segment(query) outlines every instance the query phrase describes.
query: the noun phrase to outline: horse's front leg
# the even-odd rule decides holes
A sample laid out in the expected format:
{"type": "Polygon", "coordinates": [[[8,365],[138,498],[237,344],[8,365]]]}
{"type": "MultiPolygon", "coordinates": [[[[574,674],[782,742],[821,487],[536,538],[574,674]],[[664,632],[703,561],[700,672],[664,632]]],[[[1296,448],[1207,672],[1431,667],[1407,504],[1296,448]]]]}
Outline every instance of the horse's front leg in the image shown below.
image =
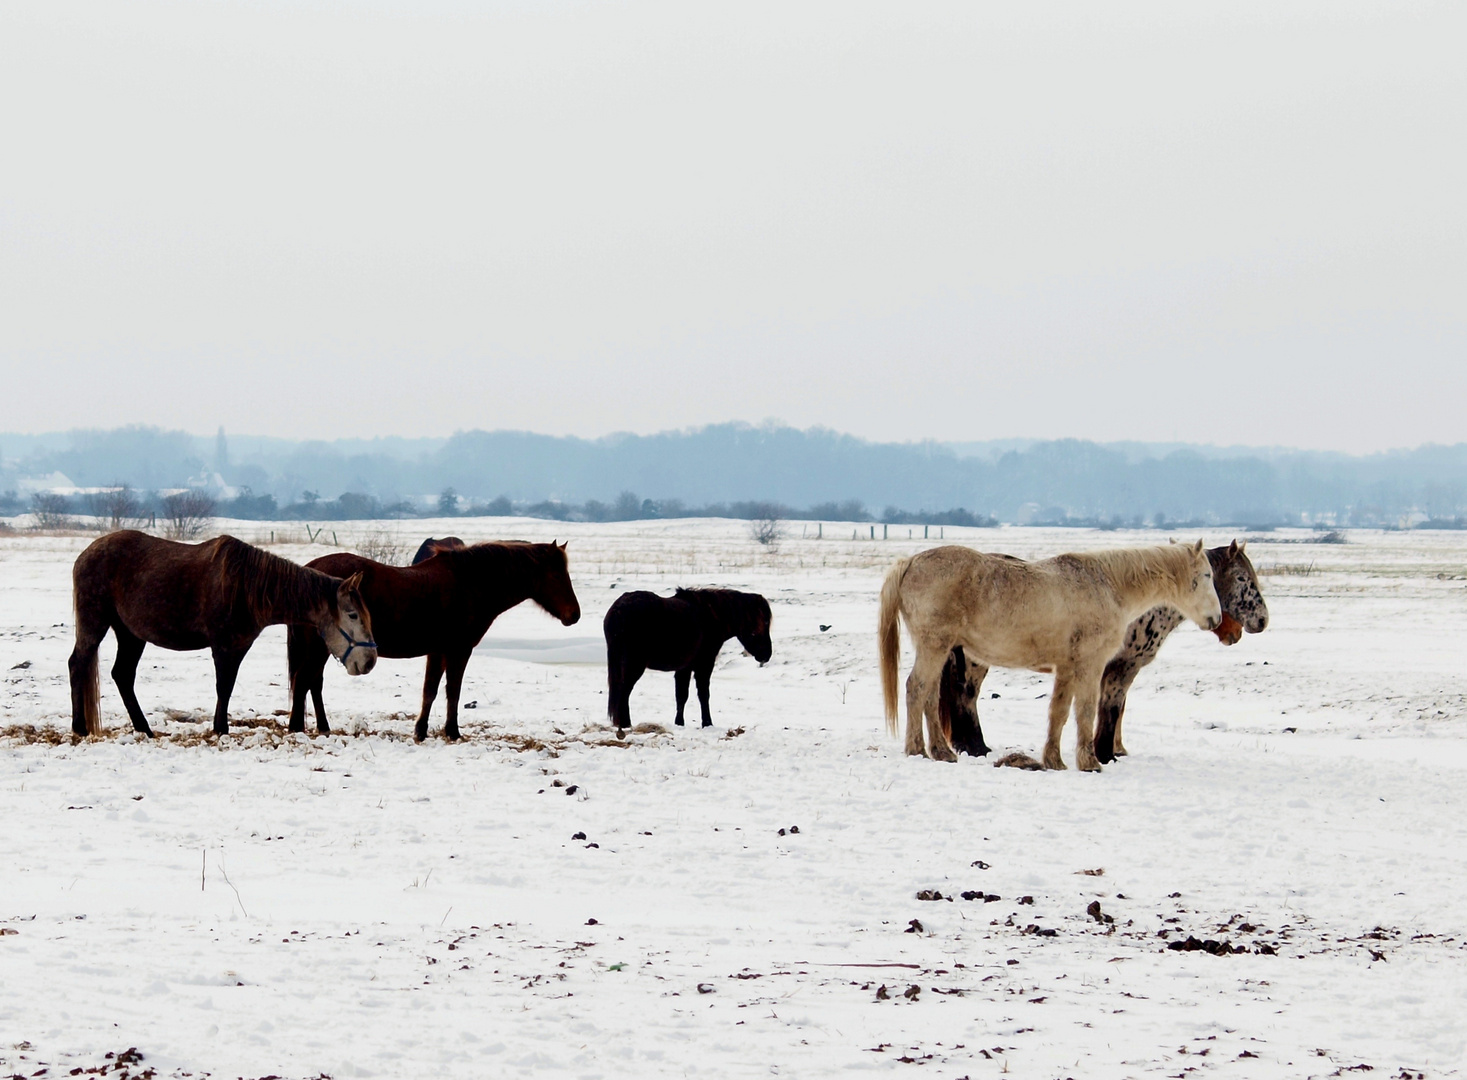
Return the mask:
{"type": "Polygon", "coordinates": [[[450,741],[461,738],[458,723],[458,706],[463,676],[469,657],[467,653],[446,658],[446,688],[447,717],[445,725],[445,735],[450,741]]]}
{"type": "Polygon", "coordinates": [[[1121,737],[1121,728],[1128,691],[1142,665],[1123,654],[1111,660],[1104,670],[1100,685],[1094,749],[1098,761],[1103,765],[1126,753],[1121,737]]]}
{"type": "Polygon", "coordinates": [[[426,738],[428,730],[428,721],[432,705],[437,695],[439,684],[444,672],[445,660],[443,654],[429,653],[426,658],[426,662],[421,712],[415,727],[415,740],[421,742],[426,738]]]}
{"type": "Polygon", "coordinates": [[[1083,771],[1100,771],[1102,766],[1095,753],[1095,721],[1100,688],[1100,674],[1092,672],[1076,676],[1075,683],[1074,709],[1077,728],[1076,751],[1077,767],[1083,771]]]}
{"type": "Polygon", "coordinates": [[[906,753],[914,757],[928,754],[923,735],[924,718],[929,720],[935,732],[932,756],[944,760],[956,760],[950,745],[941,729],[938,696],[942,669],[949,652],[948,648],[931,648],[918,641],[916,659],[907,680],[907,703],[906,753]]]}
{"type": "Polygon", "coordinates": [[[248,649],[247,644],[244,648],[232,647],[217,647],[212,650],[216,671],[216,691],[217,697],[213,728],[215,735],[223,735],[228,733],[228,706],[236,680],[239,668],[248,649]]]}
{"type": "Polygon", "coordinates": [[[1043,764],[1047,769],[1062,770],[1067,768],[1063,761],[1060,749],[1060,738],[1069,714],[1073,696],[1072,671],[1057,667],[1049,708],[1049,727],[1043,755],[1043,764]]]}

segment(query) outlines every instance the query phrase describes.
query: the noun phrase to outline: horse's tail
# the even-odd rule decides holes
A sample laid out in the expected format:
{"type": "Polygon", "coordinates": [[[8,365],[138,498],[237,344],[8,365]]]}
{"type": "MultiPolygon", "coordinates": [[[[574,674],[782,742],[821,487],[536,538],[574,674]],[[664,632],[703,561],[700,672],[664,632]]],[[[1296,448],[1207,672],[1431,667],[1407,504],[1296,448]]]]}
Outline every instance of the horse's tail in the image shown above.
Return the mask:
{"type": "Polygon", "coordinates": [[[878,638],[882,687],[888,733],[895,735],[897,731],[898,694],[897,685],[899,672],[900,644],[899,624],[901,583],[910,563],[910,557],[897,561],[886,576],[881,591],[878,624],[878,638]]]}
{"type": "MultiPolygon", "coordinates": [[[[101,733],[98,647],[94,646],[83,654],[83,669],[80,674],[81,707],[87,736],[101,733]]],[[[74,624],[78,629],[78,640],[80,641],[81,619],[79,589],[74,588],[74,624]]],[[[72,677],[75,694],[78,675],[73,671],[72,677]]]]}

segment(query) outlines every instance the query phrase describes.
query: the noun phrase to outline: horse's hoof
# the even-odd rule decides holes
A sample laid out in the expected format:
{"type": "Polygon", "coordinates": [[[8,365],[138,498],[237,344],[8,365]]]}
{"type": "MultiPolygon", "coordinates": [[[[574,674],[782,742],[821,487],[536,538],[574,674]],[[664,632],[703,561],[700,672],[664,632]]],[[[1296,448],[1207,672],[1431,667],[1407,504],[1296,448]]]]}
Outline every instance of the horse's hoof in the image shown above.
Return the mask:
{"type": "Polygon", "coordinates": [[[957,762],[957,755],[950,747],[933,747],[930,755],[933,760],[947,762],[957,762]]]}
{"type": "Polygon", "coordinates": [[[684,719],[680,718],[676,718],[674,722],[676,726],[685,726],[684,719]]]}
{"type": "Polygon", "coordinates": [[[445,728],[444,736],[449,741],[457,741],[461,738],[461,734],[457,728],[445,728]]]}
{"type": "Polygon", "coordinates": [[[1128,756],[1128,752],[1124,746],[1117,744],[1114,748],[1114,756],[1119,757],[1124,756],[1128,756]]]}
{"type": "Polygon", "coordinates": [[[288,726],[288,733],[292,734],[305,732],[305,726],[303,721],[299,723],[291,722],[288,726]]]}
{"type": "Polygon", "coordinates": [[[423,742],[427,736],[427,726],[426,722],[420,722],[415,728],[414,735],[415,741],[419,743],[423,742]]]}
{"type": "Polygon", "coordinates": [[[1068,768],[1063,761],[1061,755],[1057,752],[1052,752],[1047,750],[1044,754],[1043,759],[1043,763],[1046,770],[1063,771],[1068,768]]]}
{"type": "Polygon", "coordinates": [[[1094,754],[1082,751],[1077,754],[1077,768],[1081,771],[1097,772],[1102,771],[1102,766],[1094,754]]]}
{"type": "Polygon", "coordinates": [[[616,736],[619,741],[624,741],[626,738],[626,729],[617,726],[616,731],[616,736]]]}

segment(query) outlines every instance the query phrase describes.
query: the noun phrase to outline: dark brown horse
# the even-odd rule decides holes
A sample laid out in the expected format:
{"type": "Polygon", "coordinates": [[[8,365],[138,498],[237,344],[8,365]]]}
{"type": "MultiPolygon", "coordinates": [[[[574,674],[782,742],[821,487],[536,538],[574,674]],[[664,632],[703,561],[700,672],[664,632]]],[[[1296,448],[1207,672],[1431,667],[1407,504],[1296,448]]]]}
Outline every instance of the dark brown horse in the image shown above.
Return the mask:
{"type": "Polygon", "coordinates": [[[671,599],[640,591],[625,594],[612,604],[604,619],[609,681],[609,716],[620,734],[630,726],[629,695],[646,668],[675,672],[676,724],[682,726],[690,679],[696,677],[703,727],[712,726],[709,702],[709,681],[719,650],[733,636],[761,664],[768,662],[773,651],[770,637],[771,611],[762,595],[723,589],[678,589],[671,599]]]}
{"type": "Polygon", "coordinates": [[[343,579],[302,567],[226,535],[200,544],[182,544],[134,531],[118,531],[94,541],[77,558],[73,570],[76,643],[69,662],[75,735],[97,734],[100,730],[98,648],[108,629],[114,632],[118,646],[112,674],[136,732],[153,735],[134,692],[135,673],[146,643],[173,650],[211,649],[215,663],[217,696],[214,732],[228,732],[228,704],[241,662],[263,627],[284,622],[336,656],[353,675],[369,672],[376,661],[369,610],[358,591],[359,577],[343,579]]]}
{"type": "MultiPolygon", "coordinates": [[[[361,593],[373,610],[378,655],[391,658],[427,656],[422,705],[414,735],[420,741],[427,737],[429,713],[446,672],[447,717],[444,732],[449,739],[459,739],[458,704],[464,670],[473,649],[499,614],[529,598],[568,627],[578,621],[581,612],[568,572],[566,545],[505,541],[453,547],[449,545],[410,567],[392,567],[346,552],[323,556],[307,565],[330,574],[361,574],[361,593]]],[[[330,732],[322,697],[322,675],[326,659],[318,636],[292,631],[288,638],[288,658],[292,695],[290,730],[303,732],[306,695],[311,694],[320,733],[330,732]]]]}
{"type": "MultiPolygon", "coordinates": [[[[1119,736],[1127,693],[1139,671],[1154,660],[1167,636],[1186,620],[1177,609],[1164,606],[1149,610],[1129,625],[1121,651],[1107,664],[1102,679],[1094,747],[1097,759],[1105,764],[1126,753],[1119,736]]],[[[1253,567],[1242,546],[1236,542],[1207,550],[1223,615],[1223,621],[1213,632],[1224,645],[1236,644],[1245,629],[1250,633],[1261,633],[1268,625],[1268,611],[1253,567]]],[[[975,756],[987,754],[975,703],[988,667],[968,662],[960,647],[954,649],[943,670],[939,714],[956,750],[975,756]]]]}

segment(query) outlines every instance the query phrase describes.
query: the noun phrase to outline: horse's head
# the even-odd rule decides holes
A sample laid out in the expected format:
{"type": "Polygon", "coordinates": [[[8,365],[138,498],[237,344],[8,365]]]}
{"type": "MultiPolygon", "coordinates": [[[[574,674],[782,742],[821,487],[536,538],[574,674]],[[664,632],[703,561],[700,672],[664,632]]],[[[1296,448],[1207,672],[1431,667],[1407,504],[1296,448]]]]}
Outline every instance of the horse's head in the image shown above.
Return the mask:
{"type": "Polygon", "coordinates": [[[1176,604],[1184,616],[1206,630],[1216,630],[1222,622],[1223,611],[1215,585],[1212,564],[1203,546],[1203,542],[1200,538],[1195,544],[1184,546],[1189,558],[1190,580],[1182,582],[1181,596],[1176,604]]]}
{"type": "Polygon", "coordinates": [[[567,626],[575,624],[580,618],[580,606],[571,582],[568,569],[567,543],[557,544],[553,541],[549,546],[548,557],[538,560],[541,572],[530,597],[546,611],[567,626]]]}
{"type": "Polygon", "coordinates": [[[318,629],[329,650],[343,665],[351,675],[362,675],[371,671],[377,661],[377,649],[372,633],[370,615],[360,591],[362,573],[358,572],[339,582],[336,592],[334,604],[328,605],[318,629]]]}
{"type": "Polygon", "coordinates": [[[772,655],[772,645],[770,634],[772,615],[767,601],[763,596],[756,594],[747,594],[747,603],[736,635],[741,645],[761,664],[767,663],[772,655]]]}
{"type": "Polygon", "coordinates": [[[1224,615],[1222,623],[1214,632],[1225,645],[1235,644],[1245,631],[1258,634],[1268,627],[1269,615],[1254,569],[1244,550],[1245,546],[1235,540],[1226,548],[1211,549],[1208,554],[1214,570],[1215,587],[1224,615]]]}

